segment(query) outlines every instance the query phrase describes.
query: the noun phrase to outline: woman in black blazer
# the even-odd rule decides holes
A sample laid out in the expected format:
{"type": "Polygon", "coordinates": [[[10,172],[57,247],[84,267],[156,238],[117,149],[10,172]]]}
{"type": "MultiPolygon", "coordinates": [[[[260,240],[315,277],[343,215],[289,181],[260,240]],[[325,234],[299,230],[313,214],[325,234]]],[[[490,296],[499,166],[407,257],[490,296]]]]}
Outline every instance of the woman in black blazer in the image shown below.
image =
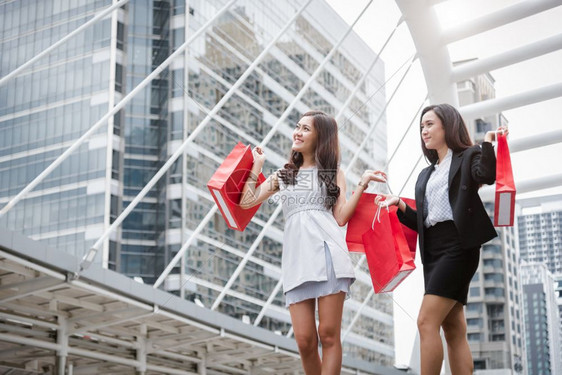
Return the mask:
{"type": "MultiPolygon", "coordinates": [[[[398,205],[398,218],[402,223],[418,232],[420,250],[424,273],[425,291],[417,322],[420,335],[421,361],[421,375],[440,374],[443,358],[443,352],[440,334],[440,327],[444,329],[452,375],[472,374],[473,362],[466,335],[466,324],[463,308],[467,301],[468,288],[479,262],[479,251],[482,244],[498,236],[478,194],[480,185],[494,183],[496,175],[496,160],[492,143],[496,132],[488,132],[481,146],[473,145],[462,117],[455,108],[447,104],[427,106],[422,112],[420,124],[421,143],[424,154],[432,164],[419,173],[415,188],[416,211],[404,203],[399,197],[388,195],[376,198],[379,205],[398,205]]],[[[507,135],[507,129],[501,126],[497,131],[507,135]]]]}

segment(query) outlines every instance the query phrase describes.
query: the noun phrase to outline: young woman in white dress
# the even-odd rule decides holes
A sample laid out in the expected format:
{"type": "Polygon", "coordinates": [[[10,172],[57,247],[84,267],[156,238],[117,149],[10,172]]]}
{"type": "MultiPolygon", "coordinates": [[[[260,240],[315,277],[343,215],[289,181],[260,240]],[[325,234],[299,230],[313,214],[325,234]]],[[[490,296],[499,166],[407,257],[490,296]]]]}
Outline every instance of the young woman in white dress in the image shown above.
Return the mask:
{"type": "Polygon", "coordinates": [[[368,170],[364,172],[351,198],[346,200],[346,185],[344,173],[339,167],[340,158],[337,123],[334,118],[319,111],[311,111],[304,114],[294,128],[292,149],[288,163],[256,188],[256,178],[261,171],[265,161],[265,154],[259,146],[253,150],[254,162],[250,176],[243,189],[241,207],[248,208],[257,205],[275,194],[282,202],[285,221],[282,262],[283,288],[304,370],[307,375],[326,374],[339,374],[341,370],[342,352],[340,334],[344,301],[355,278],[354,270],[345,241],[344,232],[338,227],[345,226],[353,214],[362,193],[371,181],[385,182],[387,177],[383,172],[368,170]],[[316,303],[318,307],[319,326],[317,330],[315,319],[316,303]],[[318,350],[318,337],[322,346],[322,360],[318,350]]]}

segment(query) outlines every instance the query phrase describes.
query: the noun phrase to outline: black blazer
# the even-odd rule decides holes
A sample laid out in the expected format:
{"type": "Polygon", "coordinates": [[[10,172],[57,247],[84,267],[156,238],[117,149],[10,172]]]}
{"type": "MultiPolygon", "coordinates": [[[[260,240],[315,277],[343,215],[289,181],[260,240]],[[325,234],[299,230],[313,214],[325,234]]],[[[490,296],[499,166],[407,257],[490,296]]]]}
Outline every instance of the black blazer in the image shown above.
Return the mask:
{"type": "MultiPolygon", "coordinates": [[[[453,215],[453,220],[461,238],[462,246],[466,248],[478,247],[498,235],[488,215],[478,194],[480,184],[493,184],[496,177],[496,160],[492,144],[488,142],[483,142],[481,147],[476,145],[460,152],[454,152],[452,157],[449,174],[449,198],[453,215]]],[[[427,182],[434,169],[435,163],[422,170],[419,175],[415,187],[415,199],[417,211],[406,205],[406,211],[397,210],[399,220],[408,227],[418,232],[421,255],[423,260],[424,239],[423,206],[427,182]]]]}

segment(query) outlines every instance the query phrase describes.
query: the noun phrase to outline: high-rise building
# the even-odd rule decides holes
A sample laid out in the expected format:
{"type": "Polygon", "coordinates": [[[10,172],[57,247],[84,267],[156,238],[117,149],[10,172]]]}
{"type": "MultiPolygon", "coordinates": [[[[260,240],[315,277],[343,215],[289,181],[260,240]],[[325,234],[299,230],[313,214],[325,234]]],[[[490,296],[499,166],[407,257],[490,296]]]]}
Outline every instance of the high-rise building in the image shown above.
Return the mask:
{"type": "MultiPolygon", "coordinates": [[[[457,91],[460,105],[462,106],[490,99],[495,98],[495,80],[490,73],[485,73],[457,83],[457,91]]],[[[466,124],[474,142],[480,144],[484,139],[486,132],[496,129],[497,127],[507,125],[507,119],[500,113],[478,118],[471,118],[465,117],[466,124]]],[[[467,60],[459,61],[452,64],[455,66],[475,60],[474,58],[467,60]]]]}
{"type": "Polygon", "coordinates": [[[544,263],[550,272],[554,275],[562,274],[562,195],[553,195],[551,196],[523,199],[517,201],[517,217],[519,232],[520,253],[523,260],[530,262],[544,263]]]}
{"type": "MultiPolygon", "coordinates": [[[[475,369],[486,370],[505,369],[519,373],[524,369],[524,341],[522,300],[519,267],[519,258],[516,245],[517,240],[513,233],[513,228],[503,228],[498,230],[499,236],[482,246],[480,265],[470,285],[466,314],[468,327],[468,338],[475,364],[475,369]]],[[[484,203],[491,217],[493,215],[493,203],[484,203]]]]}
{"type": "Polygon", "coordinates": [[[560,325],[559,334],[561,340],[560,343],[560,347],[562,351],[562,274],[559,274],[554,277],[555,279],[555,289],[556,301],[558,308],[558,313],[559,321],[560,325]]]}
{"type": "Polygon", "coordinates": [[[528,263],[522,260],[521,271],[523,288],[527,359],[527,375],[553,375],[562,373],[562,354],[560,344],[560,328],[556,297],[554,289],[554,279],[544,263],[528,263]]]}
{"type": "MultiPolygon", "coordinates": [[[[479,267],[470,285],[468,301],[465,311],[467,320],[468,338],[473,357],[475,369],[480,374],[485,374],[489,371],[503,370],[508,374],[524,372],[525,362],[522,299],[519,266],[519,257],[515,227],[496,228],[499,236],[482,246],[479,267]]],[[[491,74],[487,73],[457,83],[459,103],[463,106],[495,97],[494,79],[491,74]]],[[[508,123],[502,114],[476,119],[464,118],[472,139],[477,143],[481,143],[486,132],[508,123]]],[[[484,206],[492,219],[494,211],[494,203],[485,201],[484,206]]],[[[463,64],[464,60],[455,64],[463,64]]]]}
{"type": "MultiPolygon", "coordinates": [[[[0,207],[4,205],[115,105],[125,98],[147,75],[212,19],[213,24],[192,41],[189,47],[15,207],[0,219],[0,225],[81,257],[85,253],[205,117],[304,4],[304,0],[259,1],[239,0],[223,15],[216,17],[226,0],[132,0],[100,22],[82,32],[0,88],[0,207]]],[[[249,76],[187,148],[185,152],[104,244],[95,261],[126,275],[140,277],[152,284],[214,205],[205,184],[238,140],[255,146],[266,136],[349,26],[323,1],[313,1],[291,24],[249,76]]],[[[383,91],[384,64],[380,59],[371,71],[367,71],[377,56],[355,33],[349,34],[268,142],[266,172],[282,167],[289,155],[293,124],[308,109],[319,109],[335,116],[348,103],[339,121],[342,165],[345,169],[381,113],[386,99],[383,91]]],[[[231,231],[218,213],[201,231],[185,254],[185,263],[177,266],[164,287],[210,308],[274,210],[275,204],[264,204],[244,232],[231,231]],[[180,268],[189,276],[180,283],[180,268]]],[[[0,77],[10,72],[114,2],[110,0],[31,0],[0,2],[0,77]]],[[[259,326],[290,335],[290,319],[281,292],[275,289],[280,277],[283,220],[280,216],[271,226],[217,310],[253,323],[263,311],[259,326]]],[[[361,312],[345,342],[345,354],[389,366],[394,362],[392,300],[387,296],[375,296],[361,312]]],[[[386,158],[386,127],[384,114],[347,178],[354,185],[364,169],[382,166],[386,158]]],[[[344,330],[350,324],[372,286],[364,264],[345,307],[344,330]]]]}
{"type": "MultiPolygon", "coordinates": [[[[517,205],[517,219],[519,231],[519,240],[521,252],[521,258],[526,261],[534,263],[541,263],[545,265],[553,276],[554,292],[557,302],[552,308],[558,308],[559,337],[562,340],[562,195],[542,196],[544,197],[518,200],[517,205]]],[[[559,344],[562,349],[562,341],[559,344]]]]}

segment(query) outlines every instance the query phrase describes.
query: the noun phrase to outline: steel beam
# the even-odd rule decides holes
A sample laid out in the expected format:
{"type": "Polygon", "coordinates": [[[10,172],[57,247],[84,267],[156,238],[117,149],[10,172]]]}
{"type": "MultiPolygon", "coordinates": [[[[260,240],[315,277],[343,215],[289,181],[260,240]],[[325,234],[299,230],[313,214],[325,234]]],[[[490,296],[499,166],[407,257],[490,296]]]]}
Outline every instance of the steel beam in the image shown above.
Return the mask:
{"type": "MultiPolygon", "coordinates": [[[[560,188],[562,185],[562,174],[554,174],[547,176],[539,177],[531,179],[515,181],[515,185],[517,194],[521,194],[535,191],[544,189],[555,188],[560,188]]],[[[480,189],[479,194],[483,201],[493,202],[495,198],[495,185],[489,185],[480,189]]]]}
{"type": "Polygon", "coordinates": [[[560,130],[556,130],[534,135],[527,135],[523,138],[512,140],[508,140],[510,153],[514,153],[546,146],[559,143],[562,143],[562,129],[558,129],[560,130]]]}
{"type": "Polygon", "coordinates": [[[560,97],[562,96],[562,82],[554,84],[525,92],[504,97],[486,100],[461,107],[459,111],[464,118],[476,118],[499,113],[503,111],[519,107],[560,97]]]}
{"type": "Polygon", "coordinates": [[[0,87],[12,78],[18,75],[22,71],[66,42],[79,33],[103,19],[117,8],[124,6],[129,0],[121,0],[108,7],[100,12],[91,19],[74,30],[61,39],[32,58],[5,76],[0,79],[0,87]]]}
{"type": "Polygon", "coordinates": [[[431,103],[448,103],[458,108],[458,98],[455,84],[450,79],[452,68],[451,61],[447,46],[441,40],[441,30],[439,26],[440,23],[434,8],[429,6],[426,1],[395,0],[404,17],[409,29],[420,60],[428,90],[429,98],[431,103]]]}
{"type": "Polygon", "coordinates": [[[457,82],[489,72],[493,70],[511,65],[562,49],[562,34],[559,34],[504,52],[492,56],[463,63],[452,68],[452,81],[457,82]]]}
{"type": "Polygon", "coordinates": [[[476,19],[470,20],[445,31],[442,35],[440,43],[447,44],[499,27],[553,8],[562,5],[562,0],[525,0],[499,10],[476,19]]]}

